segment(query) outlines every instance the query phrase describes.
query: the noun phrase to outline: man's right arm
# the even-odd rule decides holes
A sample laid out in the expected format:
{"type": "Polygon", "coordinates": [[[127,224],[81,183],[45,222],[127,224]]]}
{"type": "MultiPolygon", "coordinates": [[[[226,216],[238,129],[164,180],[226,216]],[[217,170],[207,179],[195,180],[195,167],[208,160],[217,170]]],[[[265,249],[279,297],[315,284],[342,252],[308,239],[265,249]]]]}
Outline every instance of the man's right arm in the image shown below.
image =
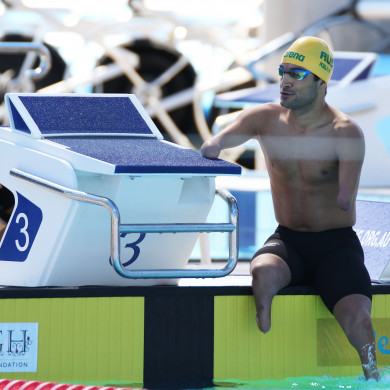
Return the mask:
{"type": "Polygon", "coordinates": [[[258,115],[258,109],[254,108],[252,109],[248,109],[239,114],[235,121],[219,133],[204,143],[201,148],[201,152],[205,158],[215,159],[219,156],[222,150],[239,146],[257,135],[257,130],[256,130],[254,117],[258,115]]]}

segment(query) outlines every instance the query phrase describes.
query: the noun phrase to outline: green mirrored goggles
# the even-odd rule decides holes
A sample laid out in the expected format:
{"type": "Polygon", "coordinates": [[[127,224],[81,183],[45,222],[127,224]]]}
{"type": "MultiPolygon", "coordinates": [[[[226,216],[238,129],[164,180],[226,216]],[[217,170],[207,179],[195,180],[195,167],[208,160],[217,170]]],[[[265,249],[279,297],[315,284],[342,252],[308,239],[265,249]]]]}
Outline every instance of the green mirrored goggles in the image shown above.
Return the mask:
{"type": "Polygon", "coordinates": [[[278,67],[279,75],[282,79],[283,78],[285,74],[289,74],[291,78],[292,78],[296,80],[302,80],[308,75],[312,73],[312,72],[307,70],[301,69],[292,69],[291,71],[287,71],[285,70],[280,66],[278,67]]]}

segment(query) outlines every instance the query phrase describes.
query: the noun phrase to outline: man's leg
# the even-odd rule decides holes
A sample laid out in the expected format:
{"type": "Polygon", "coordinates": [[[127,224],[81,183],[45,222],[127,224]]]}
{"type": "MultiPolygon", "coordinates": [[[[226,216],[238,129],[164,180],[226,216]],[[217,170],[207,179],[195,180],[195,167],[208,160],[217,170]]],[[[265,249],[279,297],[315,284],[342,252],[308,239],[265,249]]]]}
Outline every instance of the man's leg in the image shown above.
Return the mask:
{"type": "Polygon", "coordinates": [[[377,367],[374,332],[371,319],[371,300],[364,295],[358,294],[351,294],[339,300],[334,307],[333,312],[336,319],[344,331],[350,343],[358,351],[366,379],[379,379],[379,375],[377,367]]]}
{"type": "Polygon", "coordinates": [[[273,254],[261,254],[252,260],[251,266],[252,286],[255,302],[257,314],[256,318],[259,329],[264,333],[269,332],[271,325],[271,306],[273,298],[278,292],[282,288],[288,285],[291,280],[291,273],[289,268],[285,261],[278,256],[273,254]]]}

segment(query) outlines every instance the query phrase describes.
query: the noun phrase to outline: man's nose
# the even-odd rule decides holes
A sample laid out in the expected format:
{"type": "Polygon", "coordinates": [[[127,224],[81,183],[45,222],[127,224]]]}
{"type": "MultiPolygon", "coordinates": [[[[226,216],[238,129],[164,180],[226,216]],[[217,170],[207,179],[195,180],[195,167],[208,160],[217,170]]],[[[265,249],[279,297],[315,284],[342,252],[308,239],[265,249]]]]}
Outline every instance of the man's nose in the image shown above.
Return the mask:
{"type": "Polygon", "coordinates": [[[283,87],[287,86],[291,86],[292,83],[291,78],[288,74],[284,74],[282,78],[280,80],[280,86],[283,87]]]}

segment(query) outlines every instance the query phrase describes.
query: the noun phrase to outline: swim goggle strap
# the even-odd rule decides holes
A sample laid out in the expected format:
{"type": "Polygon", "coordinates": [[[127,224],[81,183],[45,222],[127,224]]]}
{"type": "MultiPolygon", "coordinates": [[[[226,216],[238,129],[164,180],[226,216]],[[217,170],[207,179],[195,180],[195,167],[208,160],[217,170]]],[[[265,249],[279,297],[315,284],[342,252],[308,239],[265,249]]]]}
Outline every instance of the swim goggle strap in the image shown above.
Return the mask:
{"type": "Polygon", "coordinates": [[[308,75],[312,73],[311,71],[302,69],[293,69],[290,71],[288,71],[284,70],[280,65],[278,68],[279,75],[282,79],[283,78],[285,74],[289,74],[291,78],[295,79],[296,80],[302,80],[308,75]]]}

